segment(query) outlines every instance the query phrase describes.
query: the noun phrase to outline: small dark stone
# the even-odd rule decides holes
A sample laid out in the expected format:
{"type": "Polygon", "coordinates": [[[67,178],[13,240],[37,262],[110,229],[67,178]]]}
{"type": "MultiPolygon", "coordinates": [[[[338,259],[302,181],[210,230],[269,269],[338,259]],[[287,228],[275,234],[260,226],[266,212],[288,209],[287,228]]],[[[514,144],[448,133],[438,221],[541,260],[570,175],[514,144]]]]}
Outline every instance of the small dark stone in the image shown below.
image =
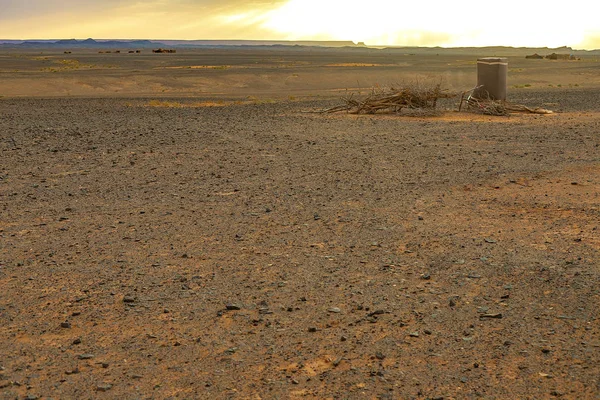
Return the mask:
{"type": "Polygon", "coordinates": [[[93,354],[89,354],[90,353],[86,354],[82,354],[78,356],[78,359],[82,360],[86,360],[93,359],[95,356],[93,354]]]}
{"type": "Polygon", "coordinates": [[[135,302],[135,298],[131,296],[126,296],[123,298],[123,302],[126,303],[133,303],[135,302]]]}
{"type": "Polygon", "coordinates": [[[103,369],[104,368],[105,369],[109,367],[109,363],[105,362],[104,361],[101,365],[103,369]]]}
{"type": "Polygon", "coordinates": [[[380,360],[382,360],[386,358],[386,356],[381,352],[376,352],[375,357],[380,360]]]}
{"type": "Polygon", "coordinates": [[[344,342],[348,340],[347,336],[341,336],[341,341],[344,342]]]}
{"type": "Polygon", "coordinates": [[[25,398],[25,400],[36,400],[40,398],[36,395],[32,394],[28,394],[25,398]]]}
{"type": "Polygon", "coordinates": [[[308,330],[308,332],[315,333],[313,332],[317,332],[317,328],[315,327],[309,327],[308,330]]]}
{"type": "Polygon", "coordinates": [[[431,277],[430,273],[425,273],[421,275],[421,279],[426,280],[430,280],[431,278],[431,277]]]}
{"type": "Polygon", "coordinates": [[[98,391],[105,392],[111,389],[112,388],[112,384],[100,384],[96,386],[96,390],[98,391]]]}
{"type": "Polygon", "coordinates": [[[81,371],[77,368],[76,368],[72,370],[70,370],[65,372],[66,375],[78,374],[81,371]]]}
{"type": "Polygon", "coordinates": [[[428,329],[425,329],[424,332],[425,334],[430,335],[432,334],[432,331],[428,329]]]}
{"type": "Polygon", "coordinates": [[[542,352],[542,353],[546,354],[550,353],[551,350],[546,348],[545,348],[541,350],[542,352]]]}
{"type": "Polygon", "coordinates": [[[81,344],[81,342],[82,342],[80,338],[77,338],[71,343],[75,345],[81,344]]]}
{"type": "Polygon", "coordinates": [[[227,304],[226,306],[226,310],[231,310],[229,311],[237,310],[241,310],[241,306],[236,304],[227,304]]]}
{"type": "Polygon", "coordinates": [[[68,322],[62,322],[60,325],[61,328],[71,328],[71,324],[68,322]]]}
{"type": "Polygon", "coordinates": [[[501,313],[492,313],[494,314],[487,313],[489,314],[484,314],[480,315],[480,319],[502,319],[502,317],[503,317],[501,313]]]}

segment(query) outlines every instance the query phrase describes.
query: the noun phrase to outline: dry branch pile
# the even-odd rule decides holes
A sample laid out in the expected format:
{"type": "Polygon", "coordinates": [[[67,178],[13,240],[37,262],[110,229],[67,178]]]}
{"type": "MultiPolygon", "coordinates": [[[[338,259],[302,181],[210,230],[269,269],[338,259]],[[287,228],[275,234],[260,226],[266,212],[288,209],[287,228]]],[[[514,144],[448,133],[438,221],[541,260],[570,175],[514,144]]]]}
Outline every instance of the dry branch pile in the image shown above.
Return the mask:
{"type": "Polygon", "coordinates": [[[442,98],[451,98],[456,96],[456,93],[451,93],[444,89],[439,84],[428,88],[414,87],[404,87],[384,89],[373,89],[371,93],[364,99],[354,99],[353,93],[348,96],[343,98],[344,104],[320,111],[324,113],[346,112],[352,114],[398,113],[403,109],[431,111],[435,110],[438,100],[442,98]]]}
{"type": "Polygon", "coordinates": [[[485,99],[480,99],[473,96],[473,92],[480,87],[477,87],[462,94],[459,106],[459,111],[463,110],[462,107],[466,102],[466,111],[488,115],[501,116],[507,116],[512,112],[518,112],[538,114],[551,114],[554,112],[540,107],[531,108],[524,105],[511,103],[507,101],[495,100],[489,98],[485,99]]]}

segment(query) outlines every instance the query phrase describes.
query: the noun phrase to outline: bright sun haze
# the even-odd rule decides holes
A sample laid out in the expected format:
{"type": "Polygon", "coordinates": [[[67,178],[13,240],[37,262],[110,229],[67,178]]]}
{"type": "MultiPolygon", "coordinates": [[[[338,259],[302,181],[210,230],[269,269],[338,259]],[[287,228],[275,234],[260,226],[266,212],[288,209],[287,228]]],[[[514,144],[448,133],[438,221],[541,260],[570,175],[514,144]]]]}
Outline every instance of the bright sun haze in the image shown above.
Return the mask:
{"type": "Polygon", "coordinates": [[[371,45],[442,46],[506,46],[551,47],[568,46],[587,49],[600,48],[600,24],[596,23],[600,6],[587,0],[573,0],[568,3],[508,0],[498,2],[430,0],[426,1],[372,0],[368,2],[349,0],[282,0],[260,1],[225,0],[151,0],[147,1],[97,0],[33,0],[18,2],[11,0],[0,0],[0,39],[36,39],[78,38],[131,39],[135,38],[166,39],[339,40],[363,42],[371,45]]]}

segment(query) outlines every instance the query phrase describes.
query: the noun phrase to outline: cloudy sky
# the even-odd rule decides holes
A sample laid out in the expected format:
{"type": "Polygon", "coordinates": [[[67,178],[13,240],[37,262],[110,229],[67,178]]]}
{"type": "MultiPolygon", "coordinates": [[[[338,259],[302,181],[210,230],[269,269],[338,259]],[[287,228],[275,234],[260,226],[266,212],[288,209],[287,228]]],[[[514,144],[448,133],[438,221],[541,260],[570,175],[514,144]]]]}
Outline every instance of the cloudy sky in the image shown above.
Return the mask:
{"type": "Polygon", "coordinates": [[[500,1],[391,0],[179,0],[0,0],[0,39],[112,38],[127,39],[231,39],[344,40],[363,41],[371,45],[476,46],[500,45],[511,46],[541,46],[556,47],[565,45],[584,49],[600,48],[600,25],[597,21],[600,8],[596,1],[584,0],[557,1],[553,0],[541,1],[511,0],[500,1]]]}

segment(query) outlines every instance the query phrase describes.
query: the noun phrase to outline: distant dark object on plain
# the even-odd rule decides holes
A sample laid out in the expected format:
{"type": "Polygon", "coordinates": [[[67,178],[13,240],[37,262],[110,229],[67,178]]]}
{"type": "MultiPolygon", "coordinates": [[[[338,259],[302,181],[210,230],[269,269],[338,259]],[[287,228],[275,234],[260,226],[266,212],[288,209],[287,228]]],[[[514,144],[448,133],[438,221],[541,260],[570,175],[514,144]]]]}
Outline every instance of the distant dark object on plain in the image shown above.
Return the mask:
{"type": "Polygon", "coordinates": [[[546,59],[555,60],[580,60],[580,58],[574,56],[569,54],[565,54],[553,53],[546,56],[545,57],[546,59]]]}
{"type": "Polygon", "coordinates": [[[176,50],[174,49],[166,49],[160,48],[158,49],[152,49],[153,53],[176,53],[176,50]]]}
{"type": "Polygon", "coordinates": [[[528,55],[524,58],[529,59],[544,59],[544,57],[536,53],[532,54],[534,55],[528,55]]]}

